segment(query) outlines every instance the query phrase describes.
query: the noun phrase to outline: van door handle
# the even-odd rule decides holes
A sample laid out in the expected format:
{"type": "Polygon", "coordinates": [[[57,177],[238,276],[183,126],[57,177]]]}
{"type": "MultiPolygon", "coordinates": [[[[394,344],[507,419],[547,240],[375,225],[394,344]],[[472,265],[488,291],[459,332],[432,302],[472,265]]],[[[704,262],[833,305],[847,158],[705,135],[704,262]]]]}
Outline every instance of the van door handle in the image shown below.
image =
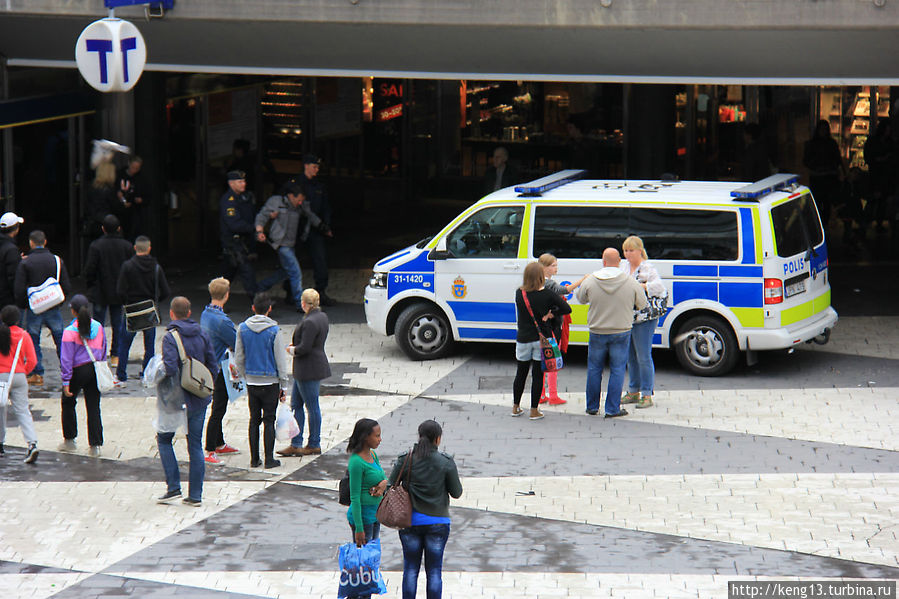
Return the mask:
{"type": "Polygon", "coordinates": [[[514,263],[505,263],[502,267],[506,270],[519,270],[521,269],[521,265],[516,262],[512,262],[514,263]]]}

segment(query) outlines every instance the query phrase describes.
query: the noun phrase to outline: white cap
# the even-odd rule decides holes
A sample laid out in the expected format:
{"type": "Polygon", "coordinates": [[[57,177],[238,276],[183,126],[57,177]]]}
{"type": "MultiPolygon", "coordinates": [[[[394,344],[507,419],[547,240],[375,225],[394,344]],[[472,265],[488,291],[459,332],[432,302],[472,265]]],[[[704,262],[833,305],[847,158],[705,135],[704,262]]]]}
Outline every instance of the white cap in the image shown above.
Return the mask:
{"type": "Polygon", "coordinates": [[[24,219],[12,212],[5,212],[0,219],[0,228],[5,229],[9,229],[14,227],[20,224],[24,223],[24,219]]]}

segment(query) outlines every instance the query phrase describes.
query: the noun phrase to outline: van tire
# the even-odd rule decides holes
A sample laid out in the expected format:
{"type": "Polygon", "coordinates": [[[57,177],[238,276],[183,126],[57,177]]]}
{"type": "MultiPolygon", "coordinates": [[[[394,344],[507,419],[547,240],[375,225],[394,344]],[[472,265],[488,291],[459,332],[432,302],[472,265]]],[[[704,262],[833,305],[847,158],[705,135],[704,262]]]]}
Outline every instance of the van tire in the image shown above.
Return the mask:
{"type": "Polygon", "coordinates": [[[432,304],[416,303],[405,308],[401,313],[396,321],[395,334],[397,344],[408,357],[414,360],[430,360],[445,357],[450,351],[454,343],[452,330],[448,321],[440,309],[432,304]]]}
{"type": "Polygon", "coordinates": [[[682,367],[689,372],[701,376],[721,376],[732,370],[738,361],[739,348],[736,337],[729,324],[722,319],[710,316],[696,316],[686,320],[678,330],[675,346],[676,355],[682,367]]]}

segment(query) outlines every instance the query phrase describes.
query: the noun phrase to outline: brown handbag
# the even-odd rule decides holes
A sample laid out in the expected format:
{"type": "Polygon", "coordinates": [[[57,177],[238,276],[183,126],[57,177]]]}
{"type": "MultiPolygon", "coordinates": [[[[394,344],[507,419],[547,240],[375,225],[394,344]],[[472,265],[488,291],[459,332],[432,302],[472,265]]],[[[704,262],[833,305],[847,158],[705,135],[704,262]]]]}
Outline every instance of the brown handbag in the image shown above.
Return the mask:
{"type": "Polygon", "coordinates": [[[412,510],[411,499],[406,488],[411,472],[411,463],[412,449],[410,449],[404,462],[396,482],[385,493],[377,509],[376,516],[378,522],[387,527],[397,529],[403,529],[411,526],[412,510]],[[406,477],[402,477],[405,471],[406,477]]]}

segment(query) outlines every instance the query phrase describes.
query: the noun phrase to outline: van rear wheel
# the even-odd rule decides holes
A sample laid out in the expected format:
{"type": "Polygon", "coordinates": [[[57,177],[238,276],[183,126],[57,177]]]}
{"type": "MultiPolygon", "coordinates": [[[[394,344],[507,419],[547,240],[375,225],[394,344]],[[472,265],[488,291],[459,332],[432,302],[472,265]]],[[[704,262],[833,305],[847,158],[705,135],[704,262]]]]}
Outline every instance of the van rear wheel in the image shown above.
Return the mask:
{"type": "Polygon", "coordinates": [[[676,339],[675,349],[676,355],[682,367],[690,373],[702,376],[720,376],[733,369],[737,362],[739,349],[736,337],[731,328],[723,319],[709,316],[697,316],[687,320],[679,329],[676,339]]]}
{"type": "Polygon", "coordinates": [[[404,309],[397,319],[395,332],[396,340],[399,346],[407,356],[414,360],[428,360],[441,358],[448,354],[452,347],[453,343],[452,331],[448,321],[440,309],[431,304],[417,303],[404,309]]]}

